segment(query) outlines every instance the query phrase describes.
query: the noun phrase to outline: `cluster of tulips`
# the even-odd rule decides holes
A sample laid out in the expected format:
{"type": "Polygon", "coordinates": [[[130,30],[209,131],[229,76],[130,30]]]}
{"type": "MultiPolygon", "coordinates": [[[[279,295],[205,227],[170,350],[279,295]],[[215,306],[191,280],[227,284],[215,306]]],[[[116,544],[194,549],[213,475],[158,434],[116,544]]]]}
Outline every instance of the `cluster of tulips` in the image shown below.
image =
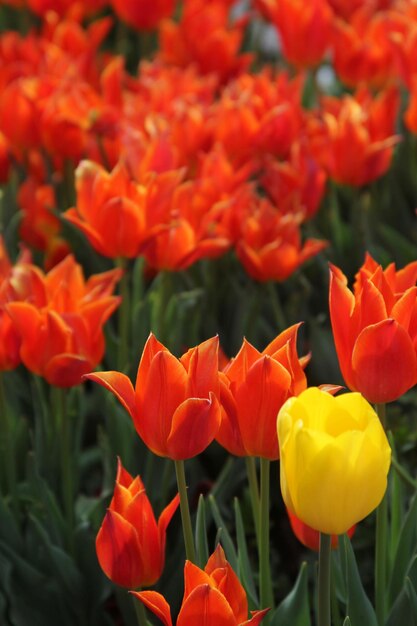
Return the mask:
{"type": "Polygon", "coordinates": [[[417,514],[415,440],[406,412],[414,410],[417,375],[417,220],[417,4],[412,0],[183,0],[3,0],[0,6],[0,622],[6,626],[73,626],[147,626],[157,620],[167,626],[297,626],[374,626],[417,624],[417,514]],[[284,542],[297,536],[296,563],[306,558],[294,583],[270,529],[283,528],[284,542]],[[357,564],[351,537],[366,553],[357,564]],[[234,496],[234,524],[230,516],[230,497],[234,496]]]}

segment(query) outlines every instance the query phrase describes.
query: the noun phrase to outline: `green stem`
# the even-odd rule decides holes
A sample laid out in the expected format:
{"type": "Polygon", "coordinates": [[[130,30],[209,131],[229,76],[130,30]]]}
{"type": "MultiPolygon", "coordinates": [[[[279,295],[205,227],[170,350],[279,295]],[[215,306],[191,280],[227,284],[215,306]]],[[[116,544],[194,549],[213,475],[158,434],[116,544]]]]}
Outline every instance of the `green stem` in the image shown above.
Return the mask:
{"type": "Polygon", "coordinates": [[[120,293],[122,300],[119,309],[119,316],[118,320],[119,326],[118,349],[118,371],[125,373],[128,366],[128,354],[129,332],[129,311],[130,307],[129,288],[129,274],[127,270],[127,263],[125,258],[118,258],[117,263],[118,267],[123,270],[123,274],[119,284],[120,288],[120,293]]]}
{"type": "MultiPolygon", "coordinates": [[[[341,626],[343,621],[341,616],[337,594],[336,584],[334,578],[335,577],[330,577],[331,595],[331,614],[334,626],[341,626]]],[[[331,568],[331,563],[330,566],[331,568]]]]}
{"type": "MultiPolygon", "coordinates": [[[[385,623],[386,609],[386,593],[387,571],[387,544],[388,522],[388,504],[387,495],[385,494],[383,499],[377,509],[376,514],[376,539],[375,562],[375,604],[378,623],[381,626],[385,623]]],[[[377,404],[376,409],[382,425],[385,428],[386,417],[385,404],[377,404]]]]}
{"type": "Polygon", "coordinates": [[[320,533],[319,564],[318,593],[318,622],[317,626],[331,626],[331,613],[330,590],[331,539],[331,535],[320,533]]]}
{"type": "Polygon", "coordinates": [[[287,325],[282,305],[277,291],[277,287],[276,283],[272,281],[268,281],[267,286],[270,299],[275,319],[279,332],[283,331],[287,325]]]}
{"type": "Polygon", "coordinates": [[[196,559],[192,526],[187,494],[187,489],[185,475],[184,463],[183,459],[178,461],[174,461],[178,488],[180,499],[180,506],[183,532],[186,554],[186,558],[191,562],[196,563],[196,559]]]}
{"type": "Polygon", "coordinates": [[[61,480],[61,494],[64,512],[68,528],[68,548],[72,553],[74,549],[74,529],[75,525],[74,506],[74,488],[73,475],[74,467],[72,455],[72,439],[66,400],[67,389],[52,387],[51,391],[52,397],[52,410],[55,415],[56,423],[56,436],[59,443],[59,457],[61,480]]]}
{"type": "Polygon", "coordinates": [[[145,608],[142,602],[134,596],[133,597],[134,606],[137,618],[138,626],[146,626],[148,625],[148,621],[147,621],[145,608]]]}
{"type": "Polygon", "coordinates": [[[394,456],[391,457],[391,463],[394,469],[407,485],[411,487],[415,490],[417,490],[417,480],[413,479],[410,475],[394,456]]]}
{"type": "Polygon", "coordinates": [[[270,473],[270,460],[262,458],[260,460],[260,497],[259,538],[259,575],[260,597],[260,608],[269,608],[273,609],[273,598],[269,554],[269,509],[270,473]]]}
{"type": "Polygon", "coordinates": [[[17,510],[16,483],[16,468],[15,449],[9,410],[6,399],[3,373],[0,371],[0,440],[1,444],[0,449],[0,457],[4,462],[4,474],[6,477],[8,494],[11,500],[12,507],[17,510]]]}
{"type": "Polygon", "coordinates": [[[258,548],[259,550],[259,531],[260,509],[260,498],[256,466],[256,462],[254,457],[249,456],[245,458],[245,461],[249,487],[249,491],[252,509],[255,527],[256,538],[257,540],[258,548]]]}

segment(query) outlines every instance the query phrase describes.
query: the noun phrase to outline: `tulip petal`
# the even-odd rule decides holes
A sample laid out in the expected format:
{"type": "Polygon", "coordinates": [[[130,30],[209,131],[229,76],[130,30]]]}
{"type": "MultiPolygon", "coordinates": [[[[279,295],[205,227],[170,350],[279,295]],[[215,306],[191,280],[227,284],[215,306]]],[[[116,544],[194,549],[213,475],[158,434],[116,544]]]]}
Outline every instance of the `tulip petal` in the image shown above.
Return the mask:
{"type": "Polygon", "coordinates": [[[136,413],[135,393],[130,379],[125,375],[116,371],[107,371],[87,374],[83,377],[98,383],[112,392],[128,412],[134,420],[135,419],[136,413]]]}
{"type": "Polygon", "coordinates": [[[195,588],[202,585],[206,585],[213,586],[213,583],[210,577],[210,574],[198,567],[198,566],[187,560],[184,567],[184,588],[183,605],[185,601],[195,588]]]}
{"type": "Polygon", "coordinates": [[[237,414],[237,410],[235,400],[230,388],[226,375],[220,371],[220,392],[221,414],[221,423],[216,438],[219,444],[225,448],[231,454],[238,456],[246,456],[246,451],[243,444],[237,414]]]}
{"type": "Polygon", "coordinates": [[[106,256],[106,246],[100,233],[95,230],[90,224],[80,219],[78,212],[72,207],[63,213],[63,217],[65,218],[77,228],[83,232],[86,237],[95,250],[106,256]]]}
{"type": "Polygon", "coordinates": [[[417,358],[413,344],[406,330],[393,319],[388,319],[366,328],[360,333],[356,341],[352,356],[352,366],[354,377],[354,388],[362,393],[368,401],[375,403],[386,403],[396,399],[417,383],[417,358]]]}
{"type": "Polygon", "coordinates": [[[219,341],[218,337],[215,337],[203,342],[196,347],[188,351],[180,360],[181,362],[188,371],[188,377],[187,396],[192,397],[203,398],[208,397],[210,391],[218,395],[219,390],[218,369],[218,355],[219,341]]]}
{"type": "Polygon", "coordinates": [[[411,320],[414,312],[417,299],[417,287],[412,287],[404,292],[391,309],[391,316],[403,327],[407,330],[409,330],[411,320]]]}
{"type": "Polygon", "coordinates": [[[130,593],[140,601],[162,621],[165,626],[172,626],[172,623],[169,605],[162,595],[154,591],[145,591],[139,592],[131,591],[130,593]]]}
{"type": "Polygon", "coordinates": [[[224,372],[232,383],[239,386],[246,378],[247,370],[260,358],[261,353],[245,339],[244,339],[241,347],[236,357],[231,360],[225,369],[224,372]]]}
{"type": "Polygon", "coordinates": [[[203,584],[195,588],[186,599],[181,608],[177,621],[177,626],[213,626],[214,623],[217,626],[236,626],[236,621],[230,606],[224,596],[216,589],[207,584],[203,584]]]}
{"type": "Polygon", "coordinates": [[[172,425],[174,413],[184,400],[187,383],[187,374],[182,364],[168,350],[158,352],[152,359],[142,391],[136,387],[137,410],[137,419],[135,423],[136,429],[145,443],[155,454],[172,458],[168,443],[168,439],[172,430],[172,425]]]}
{"type": "Polygon", "coordinates": [[[273,460],[278,458],[278,441],[276,433],[276,417],[280,408],[287,398],[291,383],[291,377],[288,371],[276,360],[268,356],[263,356],[248,371],[245,382],[238,388],[235,395],[242,438],[247,454],[251,456],[259,456],[273,460]]]}
{"type": "Polygon", "coordinates": [[[168,526],[173,516],[177,509],[180,502],[180,497],[178,493],[162,511],[158,520],[158,529],[160,544],[162,552],[165,550],[166,532],[168,526]]]}
{"type": "Polygon", "coordinates": [[[129,588],[134,587],[139,587],[142,583],[142,576],[143,566],[135,528],[115,511],[108,510],[105,517],[96,539],[96,550],[98,559],[101,567],[105,573],[112,581],[121,586],[129,588]]]}
{"type": "Polygon", "coordinates": [[[351,387],[353,375],[351,369],[351,357],[357,330],[357,322],[352,319],[355,306],[355,299],[352,293],[348,288],[346,278],[337,267],[330,266],[329,306],[331,322],[335,345],[340,366],[343,377],[347,385],[351,387]]]}
{"type": "Polygon", "coordinates": [[[218,544],[214,552],[210,557],[206,565],[205,570],[212,578],[216,583],[218,589],[225,596],[231,607],[237,623],[246,620],[248,612],[248,605],[246,593],[238,577],[231,566],[227,561],[222,547],[218,544]]]}
{"type": "Polygon", "coordinates": [[[136,393],[139,397],[142,395],[149,369],[153,359],[158,352],[163,351],[167,351],[167,349],[162,343],[158,341],[153,333],[150,334],[145,344],[138,368],[135,386],[136,393]]]}
{"type": "Polygon", "coordinates": [[[267,355],[272,356],[281,348],[287,344],[291,339],[296,339],[297,337],[298,330],[302,323],[298,323],[289,327],[279,334],[274,340],[270,342],[262,352],[263,355],[267,355]]]}
{"type": "Polygon", "coordinates": [[[43,375],[48,382],[59,387],[66,388],[80,384],[84,375],[91,370],[92,365],[90,360],[74,354],[61,354],[52,358],[46,363],[43,375]]]}
{"type": "Polygon", "coordinates": [[[211,393],[209,399],[190,398],[181,403],[175,412],[172,421],[172,425],[167,442],[168,456],[175,460],[183,460],[194,457],[200,453],[212,442],[218,431],[220,425],[221,415],[220,406],[216,397],[211,393]]]}
{"type": "Polygon", "coordinates": [[[262,610],[252,611],[251,612],[252,617],[248,620],[239,625],[240,626],[247,626],[249,625],[254,626],[258,626],[261,622],[267,613],[269,612],[270,608],[267,608],[262,610]]]}

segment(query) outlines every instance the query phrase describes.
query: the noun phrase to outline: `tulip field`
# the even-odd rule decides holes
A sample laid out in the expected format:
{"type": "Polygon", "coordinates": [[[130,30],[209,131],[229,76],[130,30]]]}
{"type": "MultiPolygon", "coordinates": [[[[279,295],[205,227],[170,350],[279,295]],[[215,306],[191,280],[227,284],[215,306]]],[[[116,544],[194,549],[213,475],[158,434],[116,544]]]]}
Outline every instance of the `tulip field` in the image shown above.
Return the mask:
{"type": "Polygon", "coordinates": [[[417,0],[0,0],[0,626],[417,626],[417,0]]]}

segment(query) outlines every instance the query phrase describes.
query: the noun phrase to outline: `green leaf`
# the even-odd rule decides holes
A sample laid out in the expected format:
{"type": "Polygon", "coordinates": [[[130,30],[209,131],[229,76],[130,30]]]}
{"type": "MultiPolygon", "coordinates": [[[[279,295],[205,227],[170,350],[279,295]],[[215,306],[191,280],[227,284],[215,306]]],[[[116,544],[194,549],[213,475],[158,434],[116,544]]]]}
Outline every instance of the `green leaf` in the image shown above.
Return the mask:
{"type": "Polygon", "coordinates": [[[407,576],[405,583],[405,591],[407,595],[412,613],[413,622],[414,626],[417,626],[417,594],[415,588],[410,580],[407,576]]]}
{"type": "Polygon", "coordinates": [[[238,572],[238,560],[236,550],[232,539],[229,532],[228,532],[226,524],[221,514],[213,495],[211,494],[208,499],[213,517],[218,529],[218,534],[221,538],[221,542],[226,554],[227,559],[235,572],[238,572]]]}
{"type": "Polygon", "coordinates": [[[17,523],[14,517],[7,506],[4,498],[0,494],[0,540],[2,540],[18,552],[22,549],[22,543],[17,523]]]}
{"type": "MultiPolygon", "coordinates": [[[[390,472],[388,489],[389,493],[390,521],[390,538],[388,547],[390,563],[392,565],[398,545],[404,514],[404,485],[397,471],[393,467],[393,471],[390,472]]],[[[395,440],[391,431],[388,435],[390,445],[393,457],[397,458],[395,440]]]]}
{"type": "Polygon", "coordinates": [[[388,591],[389,606],[393,603],[399,594],[404,582],[405,576],[410,564],[410,558],[415,554],[417,545],[417,494],[413,499],[401,529],[400,536],[392,568],[388,591]]]}
{"type": "Polygon", "coordinates": [[[246,539],[246,535],[242,517],[238,498],[234,498],[235,519],[238,556],[238,573],[249,598],[250,608],[254,608],[259,606],[259,604],[253,577],[253,569],[250,563],[246,539]]]}
{"type": "Polygon", "coordinates": [[[205,508],[204,496],[200,493],[198,504],[196,518],[195,538],[197,557],[197,564],[200,568],[204,568],[209,558],[209,551],[208,547],[206,523],[205,508]]]}
{"type": "Polygon", "coordinates": [[[349,538],[344,534],[340,539],[341,556],[346,578],[347,596],[347,610],[352,626],[378,626],[377,619],[373,608],[364,590],[360,577],[354,553],[349,538]]]}
{"type": "Polygon", "coordinates": [[[309,626],[311,625],[308,595],[308,587],[307,564],[305,561],[301,566],[300,571],[294,586],[291,591],[276,609],[271,620],[271,626],[309,626]]]}
{"type": "Polygon", "coordinates": [[[412,615],[412,609],[409,598],[407,595],[405,588],[403,588],[400,592],[395,601],[392,607],[388,617],[385,623],[385,626],[414,626],[412,615]]]}
{"type": "Polygon", "coordinates": [[[343,623],[343,626],[352,626],[351,623],[349,616],[346,616],[346,617],[343,623]]]}

